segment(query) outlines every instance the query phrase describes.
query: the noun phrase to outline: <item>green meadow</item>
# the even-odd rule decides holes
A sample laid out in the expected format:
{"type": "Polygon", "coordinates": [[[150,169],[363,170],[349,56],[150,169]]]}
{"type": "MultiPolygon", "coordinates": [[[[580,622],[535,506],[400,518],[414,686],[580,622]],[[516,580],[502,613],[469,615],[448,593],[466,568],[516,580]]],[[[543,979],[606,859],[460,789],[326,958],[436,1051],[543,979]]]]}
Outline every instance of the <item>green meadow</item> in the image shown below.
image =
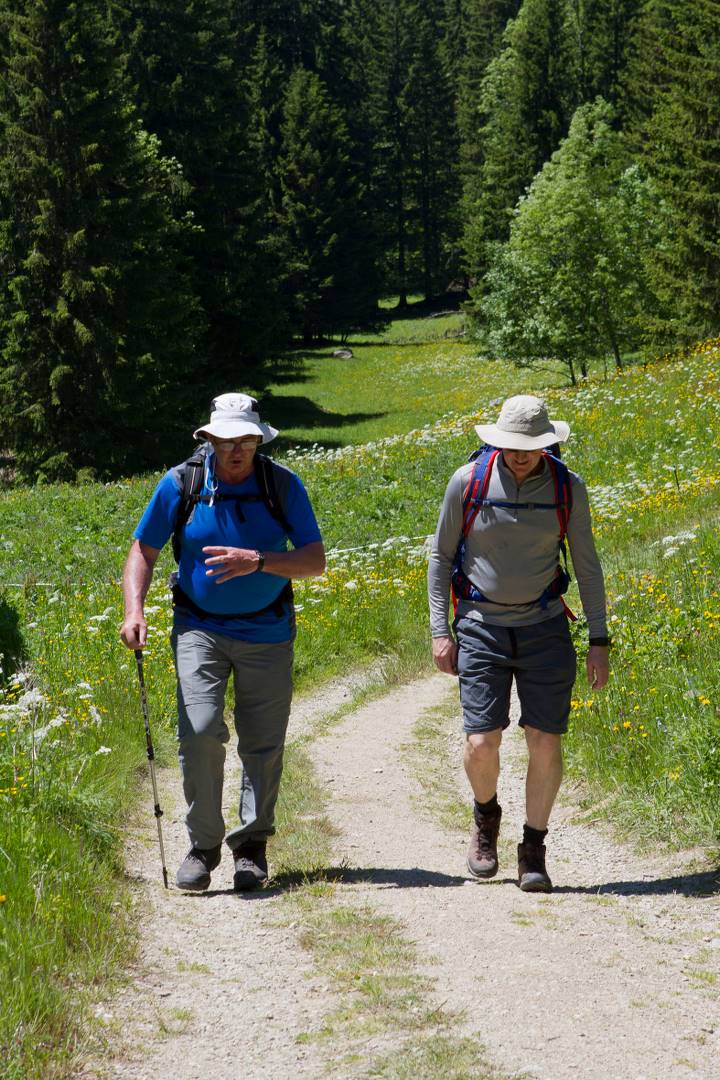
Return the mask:
{"type": "MultiPolygon", "coordinates": [[[[298,583],[297,687],[304,692],[350,668],[381,662],[387,680],[429,668],[425,586],[426,547],[448,477],[477,445],[473,424],[495,416],[501,398],[523,389],[545,392],[553,415],[568,420],[574,432],[564,457],[589,485],[600,552],[607,574],[615,674],[607,691],[593,696],[579,676],[566,752],[571,772],[584,782],[588,798],[638,839],[717,849],[720,832],[720,613],[718,515],[720,396],[719,341],[570,389],[559,368],[519,371],[475,354],[472,341],[458,336],[462,317],[396,320],[377,338],[351,341],[353,359],[336,359],[326,349],[297,357],[264,406],[269,419],[283,429],[282,455],[308,485],[330,552],[325,577],[298,583]]],[[[0,701],[0,1053],[8,1077],[62,1076],[89,1036],[94,991],[131,953],[134,934],[121,867],[123,826],[139,801],[150,807],[142,725],[133,659],[119,644],[121,568],[129,538],[158,476],[146,476],[115,483],[8,490],[1,496],[0,635],[3,668],[0,701]]],[[[170,614],[165,579],[173,561],[165,552],[147,603],[151,626],[145,667],[156,738],[171,760],[174,689],[168,637],[170,614]]],[[[582,650],[583,620],[573,629],[582,650]]]]}

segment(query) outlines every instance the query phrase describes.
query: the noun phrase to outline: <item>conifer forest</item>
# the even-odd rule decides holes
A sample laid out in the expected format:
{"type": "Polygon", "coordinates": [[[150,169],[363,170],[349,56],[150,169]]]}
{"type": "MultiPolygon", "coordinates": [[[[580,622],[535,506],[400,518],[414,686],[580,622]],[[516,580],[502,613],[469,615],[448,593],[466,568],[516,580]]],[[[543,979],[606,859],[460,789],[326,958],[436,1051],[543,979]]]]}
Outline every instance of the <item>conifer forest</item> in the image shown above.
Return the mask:
{"type": "Polygon", "coordinates": [[[286,350],[377,328],[391,303],[464,303],[477,342],[490,354],[523,366],[549,356],[566,363],[569,381],[581,380],[592,360],[619,366],[645,349],[657,352],[718,332],[720,279],[720,3],[708,0],[247,0],[0,0],[0,449],[21,479],[73,479],[80,473],[107,478],[169,463],[187,433],[174,427],[192,404],[230,387],[262,392],[286,350]]]}

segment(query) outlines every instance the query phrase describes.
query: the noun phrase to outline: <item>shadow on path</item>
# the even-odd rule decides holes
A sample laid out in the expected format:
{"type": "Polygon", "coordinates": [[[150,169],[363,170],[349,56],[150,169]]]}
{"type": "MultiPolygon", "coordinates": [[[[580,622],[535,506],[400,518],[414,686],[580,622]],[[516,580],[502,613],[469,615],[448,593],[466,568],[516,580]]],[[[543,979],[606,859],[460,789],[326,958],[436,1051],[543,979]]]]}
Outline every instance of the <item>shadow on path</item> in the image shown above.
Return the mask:
{"type": "MultiPolygon", "coordinates": [[[[347,884],[364,884],[402,889],[413,888],[446,888],[462,886],[475,880],[469,877],[427,870],[418,867],[400,868],[357,868],[346,866],[336,866],[305,873],[288,871],[273,877],[266,888],[239,894],[248,900],[268,899],[301,886],[323,881],[347,884]]],[[[585,886],[557,885],[552,891],[556,894],[642,896],[679,895],[689,898],[720,896],[720,867],[706,872],[649,880],[634,880],[606,882],[585,886]]],[[[206,897],[234,894],[232,889],[210,889],[200,893],[187,893],[191,896],[206,897]]],[[[476,883],[480,886],[512,884],[517,886],[517,878],[506,877],[476,883]]]]}
{"type": "Polygon", "coordinates": [[[600,883],[592,886],[556,886],[553,891],[560,894],[572,894],[642,896],[680,895],[691,898],[711,897],[720,895],[720,867],[706,872],[676,876],[652,880],[630,880],[600,883]]]}

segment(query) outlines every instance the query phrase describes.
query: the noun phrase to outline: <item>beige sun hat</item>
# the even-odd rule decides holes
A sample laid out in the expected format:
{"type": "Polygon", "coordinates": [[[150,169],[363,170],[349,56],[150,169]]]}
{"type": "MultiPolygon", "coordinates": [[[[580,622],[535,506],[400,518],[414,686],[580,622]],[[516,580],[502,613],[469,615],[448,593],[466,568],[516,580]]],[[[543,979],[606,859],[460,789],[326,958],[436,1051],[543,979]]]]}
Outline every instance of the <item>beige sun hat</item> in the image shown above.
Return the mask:
{"type": "Polygon", "coordinates": [[[279,434],[278,430],[260,420],[257,400],[248,395],[237,393],[225,393],[212,400],[210,422],[193,432],[195,439],[211,436],[218,439],[233,439],[252,434],[261,435],[263,444],[270,442],[279,434]]]}
{"type": "Polygon", "coordinates": [[[516,395],[506,400],[502,406],[497,423],[493,425],[476,425],[475,429],[483,441],[491,446],[502,449],[525,450],[538,450],[567,441],[570,433],[570,426],[563,421],[550,421],[546,406],[542,399],[529,395],[516,395]]]}

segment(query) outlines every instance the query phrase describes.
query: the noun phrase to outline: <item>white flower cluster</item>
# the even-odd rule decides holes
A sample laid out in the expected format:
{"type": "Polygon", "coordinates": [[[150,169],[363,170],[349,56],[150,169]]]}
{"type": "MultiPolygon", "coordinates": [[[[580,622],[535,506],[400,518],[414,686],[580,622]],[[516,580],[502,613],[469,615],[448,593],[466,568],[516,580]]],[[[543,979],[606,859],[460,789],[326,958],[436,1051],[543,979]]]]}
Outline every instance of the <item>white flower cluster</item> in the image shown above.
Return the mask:
{"type": "Polygon", "coordinates": [[[652,546],[663,546],[663,558],[669,558],[676,554],[682,546],[697,539],[696,534],[690,531],[684,531],[674,535],[670,535],[663,537],[660,541],[656,541],[652,546]]]}

